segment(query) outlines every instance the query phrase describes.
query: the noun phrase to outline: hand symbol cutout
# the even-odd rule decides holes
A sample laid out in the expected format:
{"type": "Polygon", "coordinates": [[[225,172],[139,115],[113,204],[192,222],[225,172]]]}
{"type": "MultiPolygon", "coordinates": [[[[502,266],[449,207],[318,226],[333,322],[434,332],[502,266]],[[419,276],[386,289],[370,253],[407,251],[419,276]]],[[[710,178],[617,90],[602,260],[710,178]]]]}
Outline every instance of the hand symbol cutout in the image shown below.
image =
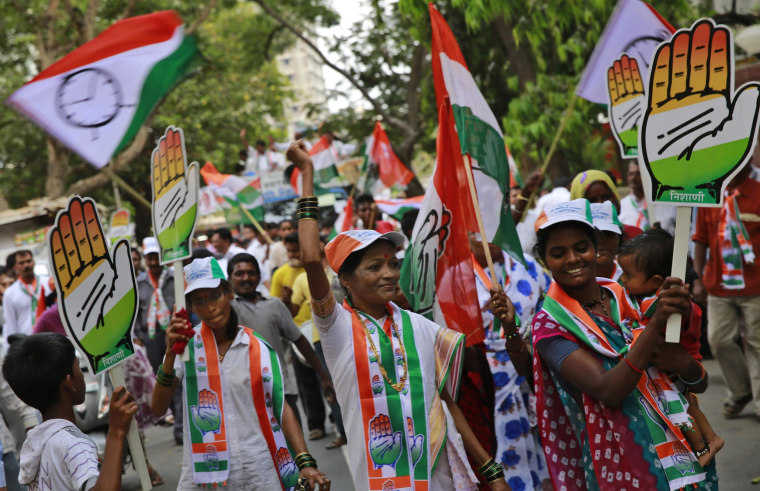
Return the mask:
{"type": "Polygon", "coordinates": [[[190,257],[190,240],[195,224],[197,215],[198,167],[197,161],[187,166],[183,133],[181,129],[169,126],[153,151],[151,173],[153,200],[152,213],[153,225],[161,250],[160,260],[162,264],[190,257]]]}
{"type": "Polygon", "coordinates": [[[643,84],[636,59],[623,54],[620,59],[615,61],[608,71],[609,111],[609,117],[614,136],[620,147],[622,157],[634,157],[638,155],[638,133],[646,102],[643,84]]]}
{"type": "Polygon", "coordinates": [[[203,388],[198,395],[198,406],[191,406],[190,408],[193,424],[201,431],[202,435],[212,432],[218,433],[220,429],[222,416],[219,407],[217,396],[214,392],[203,388]]]}
{"type": "Polygon", "coordinates": [[[395,468],[396,463],[402,452],[402,435],[400,431],[393,433],[388,415],[380,414],[371,420],[369,432],[370,442],[369,440],[370,455],[376,468],[386,465],[395,468]]]}
{"type": "Polygon", "coordinates": [[[729,177],[748,161],[757,135],[759,84],[753,82],[743,85],[735,95],[733,85],[733,45],[729,30],[724,26],[715,26],[712,20],[704,19],[695,23],[691,29],[678,31],[670,41],[661,45],[656,51],[649,80],[648,107],[642,123],[640,141],[641,151],[653,185],[654,200],[696,205],[715,205],[721,202],[722,194],[729,177]]]}
{"type": "Polygon", "coordinates": [[[285,489],[290,489],[297,484],[299,477],[299,471],[287,448],[279,448],[275,454],[275,461],[278,468],[281,479],[284,485],[285,489]]]}
{"type": "Polygon", "coordinates": [[[59,212],[54,225],[49,232],[49,244],[63,318],[73,338],[86,354],[93,373],[97,373],[118,363],[134,353],[131,332],[137,309],[136,284],[129,245],[126,239],[118,240],[111,253],[108,249],[102,226],[92,199],[75,196],[69,202],[67,208],[59,212]]]}

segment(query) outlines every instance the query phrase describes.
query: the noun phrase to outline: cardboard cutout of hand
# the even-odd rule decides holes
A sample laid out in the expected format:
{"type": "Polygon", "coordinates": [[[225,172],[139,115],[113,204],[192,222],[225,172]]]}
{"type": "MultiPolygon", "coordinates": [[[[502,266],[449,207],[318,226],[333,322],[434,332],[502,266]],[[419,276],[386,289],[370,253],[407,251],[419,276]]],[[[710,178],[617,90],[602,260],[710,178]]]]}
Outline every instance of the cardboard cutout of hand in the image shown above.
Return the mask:
{"type": "Polygon", "coordinates": [[[370,439],[369,444],[370,454],[376,468],[386,465],[394,467],[402,452],[402,435],[400,431],[393,433],[390,420],[386,414],[381,414],[373,418],[370,424],[369,435],[370,439]]]}
{"type": "Polygon", "coordinates": [[[608,70],[609,118],[614,136],[620,147],[622,157],[636,157],[638,153],[638,133],[646,102],[643,83],[636,58],[630,58],[624,53],[608,70]]]}
{"type": "Polygon", "coordinates": [[[190,411],[193,423],[203,435],[212,432],[218,433],[221,425],[221,413],[219,406],[217,395],[213,392],[203,388],[198,395],[198,406],[191,406],[190,411]]]}
{"type": "Polygon", "coordinates": [[[93,199],[76,196],[70,200],[66,209],[60,211],[49,233],[49,243],[62,317],[68,332],[85,353],[94,374],[113,366],[134,353],[131,333],[137,309],[136,283],[129,245],[124,239],[118,241],[111,252],[108,247],[93,199]]]}
{"type": "Polygon", "coordinates": [[[198,162],[187,165],[183,133],[181,129],[169,126],[155,148],[152,155],[152,188],[153,198],[152,215],[154,231],[161,249],[160,259],[163,264],[191,257],[190,241],[197,217],[198,162]]]}
{"type": "Polygon", "coordinates": [[[648,105],[642,124],[640,139],[641,152],[652,183],[654,200],[701,206],[714,206],[722,203],[722,192],[729,180],[749,159],[757,136],[760,84],[752,82],[744,85],[734,95],[733,82],[733,43],[730,32],[725,26],[716,26],[711,19],[701,19],[688,29],[678,31],[671,40],[660,45],[655,53],[649,80],[648,105]]]}

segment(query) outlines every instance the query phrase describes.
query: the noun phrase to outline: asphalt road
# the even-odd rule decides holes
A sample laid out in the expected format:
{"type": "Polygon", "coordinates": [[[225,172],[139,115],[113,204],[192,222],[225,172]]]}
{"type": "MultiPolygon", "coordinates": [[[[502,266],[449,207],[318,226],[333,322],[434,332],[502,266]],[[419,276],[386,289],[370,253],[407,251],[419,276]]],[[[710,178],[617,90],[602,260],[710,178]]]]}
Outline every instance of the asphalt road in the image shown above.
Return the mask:
{"type": "MultiPolygon", "coordinates": [[[[753,486],[752,480],[760,477],[760,418],[756,417],[749,405],[738,418],[731,420],[724,419],[721,412],[726,390],[722,375],[716,361],[706,361],[705,366],[710,378],[709,388],[699,399],[700,407],[708,418],[716,432],[724,438],[726,444],[716,457],[721,489],[730,491],[737,490],[760,491],[760,484],[753,486]]],[[[182,449],[174,444],[170,428],[159,427],[146,430],[146,447],[149,460],[164,478],[165,485],[157,489],[175,489],[179,478],[182,449]]],[[[353,487],[344,453],[339,450],[327,450],[323,447],[330,441],[332,434],[321,440],[306,442],[321,468],[332,479],[334,491],[350,491],[353,487]]],[[[136,490],[140,488],[136,473],[130,469],[124,478],[122,488],[126,490],[136,490]]]]}

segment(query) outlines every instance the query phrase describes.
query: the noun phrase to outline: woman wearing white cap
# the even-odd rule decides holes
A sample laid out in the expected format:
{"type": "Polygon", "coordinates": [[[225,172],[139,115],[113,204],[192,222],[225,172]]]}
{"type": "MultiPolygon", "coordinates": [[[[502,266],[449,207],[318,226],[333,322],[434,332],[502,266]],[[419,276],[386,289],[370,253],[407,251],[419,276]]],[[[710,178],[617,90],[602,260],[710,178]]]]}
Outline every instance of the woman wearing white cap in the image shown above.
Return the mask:
{"type": "Polygon", "coordinates": [[[194,489],[200,486],[266,491],[303,489],[302,479],[314,487],[319,482],[321,490],[330,490],[330,481],[316,468],[316,462],[308,453],[301,429],[290,407],[284,399],[283,379],[277,354],[267,343],[250,329],[239,325],[231,303],[234,297],[231,287],[215,258],[201,258],[184,267],[186,286],[185,293],[187,304],[201,319],[201,323],[192,330],[186,318],[175,313],[167,330],[167,349],[163,364],[159,367],[151,408],[154,414],[164,414],[179,380],[182,386],[185,403],[183,464],[178,489],[194,489]],[[185,349],[189,349],[189,360],[184,363],[175,357],[185,349]]]}
{"type": "Polygon", "coordinates": [[[317,202],[314,192],[312,162],[302,144],[296,141],[288,151],[288,157],[301,171],[304,197],[300,199],[298,213],[302,263],[306,270],[311,295],[314,324],[319,328],[325,357],[334,381],[346,428],[350,464],[356,490],[440,491],[474,489],[476,479],[468,465],[464,449],[483,465],[478,470],[494,491],[508,489],[501,466],[493,462],[477,440],[452,397],[456,394],[464,344],[462,334],[441,327],[418,315],[404,310],[392,303],[400,275],[395,249],[405,241],[401,233],[358,230],[342,233],[325,247],[327,260],[348,292],[348,298],[342,305],[336,304],[320,260],[318,224],[316,220],[317,202]]]}
{"type": "Polygon", "coordinates": [[[690,294],[681,280],[672,277],[666,280],[654,315],[644,329],[637,329],[638,314],[617,282],[597,277],[596,264],[597,255],[596,236],[587,199],[578,199],[547,208],[536,221],[537,237],[535,254],[552,273],[553,280],[542,308],[533,319],[534,373],[540,433],[551,478],[556,489],[640,489],[717,488],[714,473],[704,473],[682,433],[690,428],[684,399],[658,367],[666,368],[669,361],[658,341],[670,314],[688,314],[690,294]]]}

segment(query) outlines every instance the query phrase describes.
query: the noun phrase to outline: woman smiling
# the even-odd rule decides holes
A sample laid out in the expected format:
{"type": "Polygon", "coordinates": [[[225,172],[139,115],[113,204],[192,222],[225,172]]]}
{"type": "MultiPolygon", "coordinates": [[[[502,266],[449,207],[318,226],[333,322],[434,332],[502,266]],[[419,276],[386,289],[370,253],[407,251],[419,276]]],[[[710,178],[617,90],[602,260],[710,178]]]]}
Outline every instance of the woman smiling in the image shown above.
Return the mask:
{"type": "Polygon", "coordinates": [[[401,309],[392,302],[400,275],[400,265],[395,253],[405,238],[397,232],[380,233],[370,230],[356,230],[340,234],[326,246],[325,253],[330,267],[337,272],[342,286],[349,292],[343,305],[336,304],[321,262],[312,163],[300,140],[289,147],[288,157],[301,171],[304,197],[299,200],[299,236],[302,262],[305,267],[311,294],[313,319],[320,331],[322,346],[343,413],[348,443],[348,450],[355,488],[360,491],[393,489],[403,491],[473,489],[474,476],[468,465],[465,450],[481,465],[478,470],[494,491],[508,489],[501,466],[493,461],[478,442],[452,396],[457,392],[464,345],[463,335],[435,324],[421,316],[401,309]]]}
{"type": "Polygon", "coordinates": [[[658,368],[658,351],[665,349],[660,338],[671,313],[688,314],[690,294],[680,279],[668,278],[660,295],[657,310],[645,328],[638,328],[638,315],[621,286],[612,280],[597,277],[596,232],[592,224],[588,200],[577,199],[546,209],[536,222],[537,238],[535,253],[551,272],[553,281],[542,309],[533,319],[534,369],[539,426],[551,477],[555,488],[592,489],[620,489],[627,488],[671,490],[689,486],[707,489],[716,486],[714,473],[705,473],[681,432],[690,430],[685,400],[658,368]]]}

